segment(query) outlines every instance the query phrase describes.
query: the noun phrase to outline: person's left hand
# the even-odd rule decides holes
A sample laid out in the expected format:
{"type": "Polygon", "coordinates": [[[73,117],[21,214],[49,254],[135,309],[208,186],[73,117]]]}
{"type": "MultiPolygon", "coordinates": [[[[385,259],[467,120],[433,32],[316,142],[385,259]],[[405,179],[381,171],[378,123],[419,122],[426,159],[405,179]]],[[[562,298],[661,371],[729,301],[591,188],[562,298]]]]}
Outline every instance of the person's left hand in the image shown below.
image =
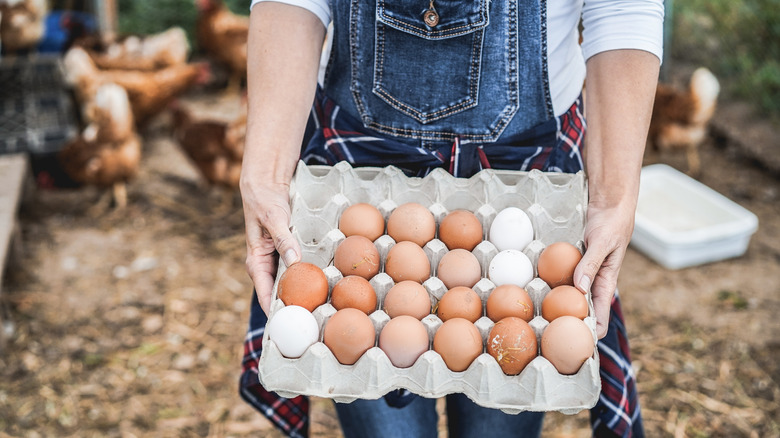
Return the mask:
{"type": "Polygon", "coordinates": [[[588,206],[587,215],[587,222],[584,234],[584,242],[586,250],[580,262],[575,269],[574,278],[575,285],[583,292],[591,291],[593,304],[597,323],[596,332],[599,340],[606,335],[609,323],[611,303],[617,287],[618,276],[633,230],[635,210],[635,203],[624,203],[613,206],[601,206],[591,201],[588,206]]]}

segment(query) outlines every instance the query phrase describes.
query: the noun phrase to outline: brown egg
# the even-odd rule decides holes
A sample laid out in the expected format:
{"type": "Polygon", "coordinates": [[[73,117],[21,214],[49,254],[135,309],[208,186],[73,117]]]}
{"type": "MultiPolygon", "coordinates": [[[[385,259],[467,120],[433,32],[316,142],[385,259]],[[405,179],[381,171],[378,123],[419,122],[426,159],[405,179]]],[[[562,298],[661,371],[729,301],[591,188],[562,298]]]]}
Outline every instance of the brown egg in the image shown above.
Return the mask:
{"type": "Polygon", "coordinates": [[[451,371],[460,372],[466,370],[469,366],[483,351],[483,344],[478,328],[471,322],[462,318],[453,318],[443,323],[438,329],[434,337],[433,348],[436,352],[440,354],[446,365],[451,371]]]}
{"type": "Polygon", "coordinates": [[[427,331],[422,322],[414,317],[406,315],[402,315],[390,320],[385,326],[380,333],[379,340],[379,346],[387,355],[393,365],[399,368],[406,368],[412,366],[415,362],[429,347],[429,339],[427,331]]]}
{"type": "Polygon", "coordinates": [[[373,241],[380,237],[384,233],[385,225],[385,221],[380,211],[373,205],[366,203],[358,203],[350,206],[344,210],[340,217],[338,227],[343,234],[348,237],[354,235],[361,235],[373,241]]]}
{"type": "Polygon", "coordinates": [[[473,253],[465,249],[458,248],[447,252],[441,259],[438,265],[437,272],[437,276],[444,284],[449,289],[458,286],[472,287],[481,279],[481,267],[477,258],[473,253]]]}
{"type": "Polygon", "coordinates": [[[487,315],[492,321],[496,322],[504,318],[514,316],[522,319],[527,322],[534,318],[534,313],[533,301],[527,291],[522,287],[512,284],[505,284],[495,288],[488,297],[486,305],[486,311],[487,315]]]}
{"type": "Polygon", "coordinates": [[[353,235],[341,242],[336,249],[334,257],[334,266],[345,276],[354,275],[358,275],[366,279],[370,279],[379,272],[380,264],[380,258],[378,250],[371,240],[363,236],[353,235]]]}
{"type": "Polygon", "coordinates": [[[467,210],[456,210],[446,215],[439,225],[439,239],[451,250],[461,248],[471,252],[482,240],[483,236],[482,225],[477,217],[471,212],[467,210]]]}
{"type": "Polygon", "coordinates": [[[413,242],[409,241],[401,241],[394,245],[388,252],[385,264],[385,272],[396,282],[400,282],[406,280],[410,280],[422,283],[430,277],[431,272],[430,262],[425,252],[420,246],[413,242]]]}
{"type": "Polygon", "coordinates": [[[341,364],[348,365],[354,364],[367,350],[374,346],[375,340],[375,329],[369,317],[360,310],[352,308],[346,308],[338,311],[326,321],[323,333],[323,341],[341,364]]]}
{"type": "Polygon", "coordinates": [[[508,375],[517,375],[537,356],[538,348],[536,335],[530,325],[522,319],[515,317],[507,317],[498,321],[491,330],[486,342],[487,352],[496,359],[504,373],[508,375]]]}
{"type": "Polygon", "coordinates": [[[395,284],[387,293],[383,302],[383,308],[390,318],[395,318],[401,315],[409,315],[419,320],[427,316],[431,313],[431,301],[430,296],[425,288],[421,284],[414,281],[406,280],[395,284]]]}
{"type": "Polygon", "coordinates": [[[567,242],[558,242],[548,245],[541,253],[537,265],[538,276],[552,288],[564,284],[573,286],[573,277],[574,271],[582,256],[578,248],[567,242]]]}
{"type": "Polygon", "coordinates": [[[542,334],[541,341],[541,354],[554,365],[560,374],[569,375],[576,374],[584,362],[593,355],[595,346],[592,332],[582,320],[572,316],[562,316],[550,322],[542,334]]]}
{"type": "Polygon", "coordinates": [[[406,241],[411,241],[422,247],[435,237],[436,225],[434,215],[426,208],[418,203],[407,203],[399,206],[392,212],[388,218],[387,225],[387,234],[397,242],[406,241]]]}
{"type": "Polygon", "coordinates": [[[322,269],[313,264],[304,262],[299,262],[292,265],[284,271],[279,280],[277,294],[285,305],[297,305],[303,307],[311,312],[319,306],[323,304],[327,301],[328,289],[328,283],[327,278],[322,269]]]}
{"type": "Polygon", "coordinates": [[[561,316],[567,315],[582,319],[586,317],[588,313],[588,304],[585,295],[575,287],[566,285],[562,285],[554,288],[546,295],[541,304],[541,310],[543,318],[549,322],[561,316]]]}
{"type": "Polygon", "coordinates": [[[377,302],[377,298],[376,293],[372,285],[365,278],[355,275],[344,277],[335,284],[331,293],[331,303],[335,309],[339,310],[345,308],[355,308],[362,311],[368,315],[376,310],[377,302]]]}
{"type": "Polygon", "coordinates": [[[468,287],[458,286],[447,291],[440,300],[437,307],[437,315],[443,322],[455,318],[462,318],[475,323],[482,315],[482,303],[477,293],[472,289],[468,287]]]}

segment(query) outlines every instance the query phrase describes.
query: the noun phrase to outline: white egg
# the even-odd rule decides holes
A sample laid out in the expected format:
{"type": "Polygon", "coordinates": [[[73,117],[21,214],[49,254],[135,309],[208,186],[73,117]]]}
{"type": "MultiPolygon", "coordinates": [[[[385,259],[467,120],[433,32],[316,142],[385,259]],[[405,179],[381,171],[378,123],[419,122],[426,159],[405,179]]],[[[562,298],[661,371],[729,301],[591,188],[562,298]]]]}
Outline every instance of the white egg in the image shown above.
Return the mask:
{"type": "Polygon", "coordinates": [[[300,306],[294,305],[290,305],[280,309],[274,313],[273,317],[268,323],[266,328],[269,333],[269,339],[274,342],[283,356],[290,358],[299,358],[306,350],[306,349],[317,341],[319,337],[319,328],[316,320],[312,313],[300,306]]]}
{"type": "Polygon", "coordinates": [[[524,288],[534,277],[534,272],[532,263],[528,257],[521,251],[511,249],[499,252],[490,262],[488,270],[488,277],[497,287],[506,284],[513,284],[524,288]]]}
{"type": "Polygon", "coordinates": [[[507,207],[497,214],[490,227],[488,240],[500,251],[511,249],[522,251],[534,239],[534,231],[529,217],[522,209],[515,207],[507,207]]]}

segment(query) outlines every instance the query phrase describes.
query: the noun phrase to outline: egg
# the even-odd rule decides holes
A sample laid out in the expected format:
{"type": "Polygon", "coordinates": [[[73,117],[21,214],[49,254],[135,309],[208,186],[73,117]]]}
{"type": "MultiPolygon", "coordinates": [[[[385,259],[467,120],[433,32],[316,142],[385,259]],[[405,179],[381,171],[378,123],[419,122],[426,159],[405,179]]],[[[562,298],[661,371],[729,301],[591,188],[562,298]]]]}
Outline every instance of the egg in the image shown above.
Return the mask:
{"type": "Polygon", "coordinates": [[[399,368],[407,368],[413,365],[418,358],[429,348],[429,339],[427,330],[421,321],[411,316],[405,315],[401,315],[390,320],[383,328],[380,333],[379,340],[379,348],[385,352],[393,365],[399,368]]]}
{"type": "Polygon", "coordinates": [[[482,241],[483,235],[483,231],[482,226],[478,218],[471,212],[467,210],[456,210],[449,213],[444,217],[439,225],[439,239],[451,250],[459,248],[471,251],[482,241]]]}
{"type": "Polygon", "coordinates": [[[488,277],[497,287],[506,284],[513,284],[524,288],[534,277],[533,265],[529,258],[522,252],[517,250],[510,249],[504,250],[495,255],[491,261],[488,268],[488,277]]]}
{"type": "Polygon", "coordinates": [[[486,314],[492,321],[496,322],[507,317],[517,317],[527,322],[531,320],[534,316],[534,311],[533,302],[530,296],[526,290],[519,286],[511,284],[505,284],[495,288],[490,294],[486,303],[486,314]]]}
{"type": "Polygon", "coordinates": [[[565,285],[561,285],[552,289],[544,298],[541,305],[541,310],[543,318],[549,322],[561,316],[567,315],[582,319],[586,317],[588,313],[588,305],[586,297],[581,291],[572,286],[565,285]]]}
{"type": "Polygon", "coordinates": [[[478,294],[472,289],[468,287],[458,286],[447,291],[440,300],[437,306],[437,315],[443,322],[453,318],[463,318],[475,323],[482,315],[482,303],[478,294]]]}
{"type": "Polygon", "coordinates": [[[385,225],[384,217],[376,207],[367,203],[356,203],[346,208],[339,218],[338,228],[345,236],[360,235],[365,237],[372,241],[376,240],[384,233],[385,225]]]}
{"type": "Polygon", "coordinates": [[[481,279],[481,267],[477,258],[473,253],[465,249],[459,248],[446,252],[439,262],[437,269],[437,276],[444,284],[449,289],[458,286],[472,287],[481,279]]]}
{"type": "Polygon", "coordinates": [[[299,262],[293,264],[284,271],[279,280],[277,288],[277,296],[286,306],[293,305],[300,306],[311,312],[319,306],[323,304],[327,301],[328,291],[328,281],[326,276],[322,269],[313,264],[305,262],[299,262]]]}
{"type": "Polygon", "coordinates": [[[365,278],[355,275],[351,275],[342,278],[335,284],[331,293],[331,304],[337,310],[349,307],[357,309],[369,314],[376,310],[377,302],[377,295],[372,285],[365,278]]]}
{"type": "Polygon", "coordinates": [[[344,276],[357,275],[369,280],[379,272],[380,264],[380,258],[378,250],[371,240],[363,236],[353,235],[345,239],[337,246],[334,256],[334,265],[344,276]]]}
{"type": "Polygon", "coordinates": [[[465,371],[469,366],[483,351],[483,345],[481,336],[476,326],[471,322],[462,318],[454,318],[444,322],[438,329],[434,335],[433,348],[442,358],[448,369],[457,372],[465,371]]]}
{"type": "Polygon", "coordinates": [[[352,308],[345,308],[338,311],[327,320],[323,332],[323,341],[335,356],[339,363],[346,365],[353,365],[369,349],[374,346],[376,335],[373,324],[368,316],[360,310],[352,308]]]}
{"type": "Polygon", "coordinates": [[[388,252],[385,263],[385,272],[396,282],[410,280],[422,283],[430,278],[431,270],[430,262],[424,250],[416,243],[409,241],[401,241],[392,246],[388,252]]]}
{"type": "Polygon", "coordinates": [[[511,249],[521,251],[525,249],[534,237],[534,232],[532,224],[529,217],[522,209],[515,207],[507,207],[498,213],[491,224],[489,231],[489,241],[500,251],[509,250],[511,249]]]}
{"type": "Polygon", "coordinates": [[[545,329],[541,338],[541,355],[550,361],[560,374],[569,375],[576,374],[584,362],[594,354],[595,342],[591,331],[584,321],[572,316],[562,316],[552,321],[545,329]]]}
{"type": "Polygon", "coordinates": [[[269,339],[275,344],[282,355],[288,358],[298,358],[312,345],[318,340],[319,334],[319,328],[315,317],[306,309],[300,306],[294,305],[288,305],[276,311],[273,316],[269,321],[267,327],[269,339]]]}
{"type": "Polygon", "coordinates": [[[409,315],[419,320],[430,314],[431,310],[431,301],[430,296],[424,286],[414,281],[406,280],[395,284],[387,293],[383,302],[383,308],[385,312],[391,318],[395,318],[401,315],[409,315]]]}
{"type": "Polygon", "coordinates": [[[538,348],[536,334],[528,323],[522,319],[515,317],[507,317],[498,321],[490,331],[486,343],[488,353],[494,357],[506,375],[518,375],[537,356],[538,348]]]}
{"type": "Polygon", "coordinates": [[[574,285],[573,280],[574,270],[581,259],[582,255],[577,247],[567,242],[557,242],[549,245],[542,250],[537,263],[538,276],[552,288],[562,285],[574,285]]]}
{"type": "Polygon", "coordinates": [[[422,247],[435,237],[436,228],[436,224],[434,216],[426,207],[418,203],[410,202],[401,205],[394,209],[389,216],[387,222],[387,234],[397,242],[406,241],[411,241],[422,247]]]}

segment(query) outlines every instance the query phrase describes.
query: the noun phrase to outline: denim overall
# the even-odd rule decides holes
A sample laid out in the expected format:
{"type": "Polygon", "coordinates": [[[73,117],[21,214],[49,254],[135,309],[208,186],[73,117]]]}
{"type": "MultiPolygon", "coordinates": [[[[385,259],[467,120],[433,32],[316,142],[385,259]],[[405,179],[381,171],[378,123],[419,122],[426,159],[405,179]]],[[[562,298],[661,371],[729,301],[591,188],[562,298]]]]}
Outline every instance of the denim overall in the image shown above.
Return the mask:
{"type": "MultiPolygon", "coordinates": [[[[486,167],[522,170],[536,168],[547,171],[575,172],[582,169],[582,142],[585,127],[579,98],[563,116],[554,116],[548,81],[546,35],[546,0],[472,1],[432,0],[330,0],[334,31],[332,48],[322,88],[318,90],[300,158],[310,164],[331,164],[345,159],[355,166],[395,165],[410,175],[423,176],[433,168],[448,166],[453,175],[467,177],[486,167]]],[[[604,394],[610,395],[590,412],[595,436],[642,436],[641,420],[618,298],[614,299],[608,336],[598,344],[602,358],[617,358],[603,367],[604,394]]],[[[438,435],[435,402],[399,389],[378,400],[360,400],[336,406],[345,437],[428,437],[438,435]]],[[[240,388],[241,396],[292,438],[308,434],[308,398],[285,399],[264,390],[256,377],[266,317],[253,296],[240,388]]],[[[534,437],[540,434],[544,414],[530,411],[515,415],[480,407],[460,393],[446,396],[451,437],[513,436],[534,437]]]]}

